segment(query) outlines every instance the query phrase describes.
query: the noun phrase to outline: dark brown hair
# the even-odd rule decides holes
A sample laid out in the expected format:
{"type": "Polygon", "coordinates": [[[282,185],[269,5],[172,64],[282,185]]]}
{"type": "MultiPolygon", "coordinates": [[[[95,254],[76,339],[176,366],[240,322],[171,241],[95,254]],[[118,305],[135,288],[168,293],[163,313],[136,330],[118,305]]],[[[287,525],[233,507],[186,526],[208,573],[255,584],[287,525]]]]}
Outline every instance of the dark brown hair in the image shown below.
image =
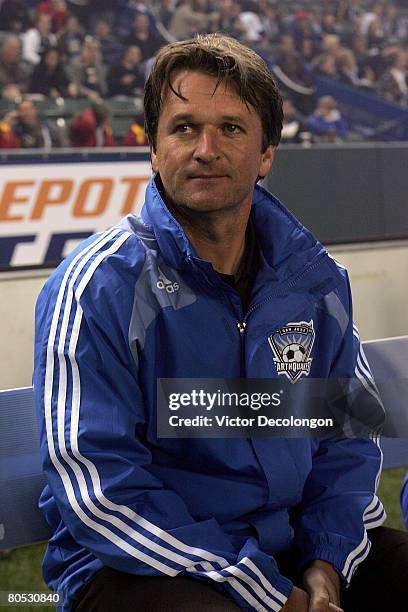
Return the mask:
{"type": "Polygon", "coordinates": [[[282,99],[269,69],[260,56],[234,39],[221,34],[210,34],[166,45],[158,53],[145,86],[144,102],[145,122],[145,129],[151,148],[155,152],[158,123],[164,100],[169,88],[178,98],[185,99],[172,87],[171,76],[175,70],[192,70],[216,77],[218,81],[215,90],[222,81],[236,89],[241,99],[252,106],[260,117],[263,131],[262,152],[271,144],[277,146],[280,140],[282,125],[282,99]]]}

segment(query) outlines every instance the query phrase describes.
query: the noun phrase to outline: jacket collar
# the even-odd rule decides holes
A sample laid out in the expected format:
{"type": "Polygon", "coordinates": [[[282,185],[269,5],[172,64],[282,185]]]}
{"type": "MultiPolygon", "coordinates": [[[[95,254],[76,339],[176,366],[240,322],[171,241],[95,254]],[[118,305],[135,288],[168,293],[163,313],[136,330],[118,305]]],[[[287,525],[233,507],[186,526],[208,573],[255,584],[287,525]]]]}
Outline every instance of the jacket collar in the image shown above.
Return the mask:
{"type": "Polygon", "coordinates": [[[183,229],[176,219],[171,214],[164,201],[156,180],[157,175],[154,174],[147,187],[146,191],[145,202],[141,212],[141,217],[144,222],[153,232],[163,258],[168,265],[177,269],[182,269],[191,260],[199,257],[194,247],[187,237],[183,229]]]}
{"type": "MultiPolygon", "coordinates": [[[[331,276],[330,289],[338,283],[341,277],[334,262],[328,255],[326,250],[302,224],[290,213],[278,199],[258,184],[254,191],[251,213],[264,267],[270,280],[283,289],[289,286],[304,290],[305,282],[310,288],[311,272],[314,280],[318,279],[314,270],[322,266],[326,268],[326,276],[331,276]]],[[[182,227],[172,215],[166,205],[154,175],[147,188],[145,203],[141,212],[142,219],[154,234],[163,258],[168,265],[177,269],[190,268],[192,260],[202,268],[212,270],[211,264],[200,259],[194,247],[187,237],[182,227]]]]}

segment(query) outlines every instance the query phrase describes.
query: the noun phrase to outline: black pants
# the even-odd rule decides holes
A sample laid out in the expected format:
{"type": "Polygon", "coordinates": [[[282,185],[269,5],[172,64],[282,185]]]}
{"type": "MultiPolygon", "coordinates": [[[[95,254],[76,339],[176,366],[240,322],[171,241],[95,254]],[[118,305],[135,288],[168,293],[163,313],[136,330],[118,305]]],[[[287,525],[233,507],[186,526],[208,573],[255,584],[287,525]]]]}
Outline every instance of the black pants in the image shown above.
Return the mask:
{"type": "MultiPolygon", "coordinates": [[[[105,567],[96,573],[79,594],[79,600],[73,612],[238,612],[241,608],[231,599],[215,590],[211,584],[182,576],[176,578],[136,576],[105,567]]],[[[408,533],[388,528],[380,527],[369,531],[369,536],[372,543],[371,551],[366,559],[359,567],[349,588],[342,595],[342,606],[346,612],[408,612],[408,533]]],[[[296,581],[291,565],[289,554],[282,561],[281,571],[296,581]]]]}

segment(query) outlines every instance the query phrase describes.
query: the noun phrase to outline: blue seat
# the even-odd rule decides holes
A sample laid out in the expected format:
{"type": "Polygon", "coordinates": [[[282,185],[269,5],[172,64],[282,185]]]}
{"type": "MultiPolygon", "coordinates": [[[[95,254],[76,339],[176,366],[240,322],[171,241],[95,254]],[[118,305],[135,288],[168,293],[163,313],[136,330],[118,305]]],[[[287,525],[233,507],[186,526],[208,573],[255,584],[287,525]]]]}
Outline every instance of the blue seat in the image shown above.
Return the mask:
{"type": "Polygon", "coordinates": [[[39,496],[46,483],[41,466],[33,392],[32,387],[0,391],[0,430],[2,434],[0,438],[0,550],[15,548],[49,539],[51,534],[50,529],[37,505],[39,496]]]}
{"type": "MultiPolygon", "coordinates": [[[[33,391],[31,387],[0,391],[0,486],[0,550],[8,549],[24,546],[49,539],[51,531],[37,505],[40,494],[46,483],[41,466],[33,391]]],[[[392,436],[404,434],[405,438],[383,438],[384,467],[408,466],[408,426],[407,421],[408,407],[408,336],[397,338],[372,341],[364,343],[364,348],[375,379],[380,381],[380,390],[387,413],[387,433],[392,436]]]]}
{"type": "Polygon", "coordinates": [[[395,338],[389,338],[364,342],[363,347],[374,378],[377,384],[387,413],[387,417],[382,444],[384,458],[383,467],[390,468],[408,466],[408,335],[395,338]]]}

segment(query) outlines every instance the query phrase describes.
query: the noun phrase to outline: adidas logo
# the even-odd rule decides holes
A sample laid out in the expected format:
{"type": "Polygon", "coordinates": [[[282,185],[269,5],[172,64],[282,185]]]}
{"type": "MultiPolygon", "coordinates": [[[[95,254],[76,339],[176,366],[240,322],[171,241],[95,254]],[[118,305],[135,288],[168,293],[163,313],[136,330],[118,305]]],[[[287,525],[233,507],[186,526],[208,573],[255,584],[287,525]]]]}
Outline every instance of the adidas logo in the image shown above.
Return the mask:
{"type": "Polygon", "coordinates": [[[161,290],[165,290],[168,293],[174,293],[178,291],[180,287],[178,283],[177,282],[173,282],[166,277],[159,267],[159,276],[158,280],[156,284],[157,288],[161,290]]]}

